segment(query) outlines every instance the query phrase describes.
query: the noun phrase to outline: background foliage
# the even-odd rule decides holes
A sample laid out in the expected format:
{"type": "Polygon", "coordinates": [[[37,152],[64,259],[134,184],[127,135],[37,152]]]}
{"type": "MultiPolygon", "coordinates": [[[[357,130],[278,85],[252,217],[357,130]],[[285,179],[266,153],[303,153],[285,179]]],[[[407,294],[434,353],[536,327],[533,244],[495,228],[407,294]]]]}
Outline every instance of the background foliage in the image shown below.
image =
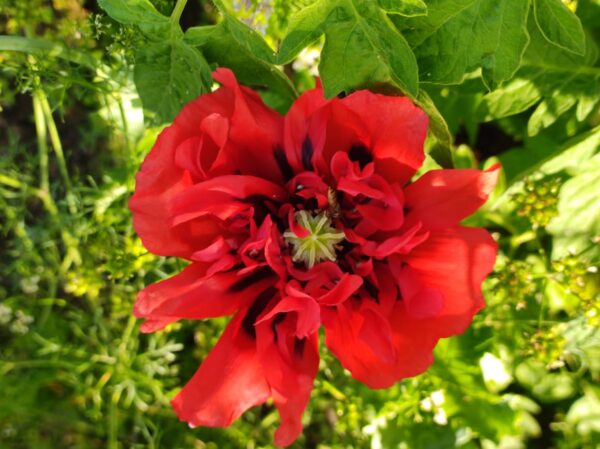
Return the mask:
{"type": "Polygon", "coordinates": [[[361,88],[409,96],[430,114],[431,124],[426,169],[438,166],[483,167],[500,160],[505,171],[491,201],[467,223],[489,228],[501,246],[495,271],[485,285],[488,305],[468,332],[438,345],[435,364],[427,373],[386,390],[371,391],[354,381],[325,353],[298,448],[485,448],[600,448],[600,279],[596,270],[600,259],[600,77],[600,0],[188,0],[0,0],[0,368],[0,447],[9,449],[48,448],[269,448],[277,416],[270,404],[250,411],[229,429],[189,429],[173,415],[167,400],[189,378],[218,337],[225,321],[179,323],[156,335],[140,335],[130,309],[140,287],[179,271],[178,261],[150,256],[133,233],[126,202],[133,188],[133,175],[161,128],[189,100],[212,89],[211,70],[218,65],[231,67],[242,82],[259,89],[267,103],[283,113],[299,92],[313,85],[317,67],[329,97],[361,88]]]}

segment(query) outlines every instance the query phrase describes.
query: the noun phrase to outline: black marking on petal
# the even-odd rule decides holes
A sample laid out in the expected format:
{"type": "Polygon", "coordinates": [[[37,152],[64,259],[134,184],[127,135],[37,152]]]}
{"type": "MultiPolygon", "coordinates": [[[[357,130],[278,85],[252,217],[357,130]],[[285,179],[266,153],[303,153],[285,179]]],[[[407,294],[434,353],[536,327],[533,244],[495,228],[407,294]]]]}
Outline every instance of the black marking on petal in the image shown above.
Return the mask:
{"type": "Polygon", "coordinates": [[[256,194],[243,198],[239,198],[239,201],[248,204],[252,204],[254,211],[253,217],[258,225],[262,224],[267,215],[271,215],[273,211],[273,204],[274,200],[265,195],[256,194]]]}
{"type": "Polygon", "coordinates": [[[283,176],[286,181],[292,178],[294,175],[293,171],[290,165],[283,149],[278,146],[274,151],[274,156],[278,166],[283,176]]]}
{"type": "Polygon", "coordinates": [[[260,315],[265,309],[278,290],[274,287],[270,287],[258,295],[251,307],[248,310],[241,323],[241,327],[252,339],[256,338],[255,322],[260,315]]]}
{"type": "Polygon", "coordinates": [[[363,281],[363,286],[372,299],[377,303],[379,303],[379,289],[368,279],[364,278],[363,281]]]}
{"type": "Polygon", "coordinates": [[[313,154],[314,150],[312,143],[308,135],[302,143],[302,161],[303,165],[306,170],[313,170],[312,159],[313,154]]]}
{"type": "Polygon", "coordinates": [[[251,204],[255,205],[260,204],[264,204],[279,203],[275,199],[266,195],[262,194],[252,194],[254,195],[249,195],[245,197],[237,198],[239,202],[242,202],[247,204],[251,204]]]}
{"type": "Polygon", "coordinates": [[[305,347],[306,342],[306,338],[295,338],[294,343],[294,352],[297,357],[301,358],[303,355],[305,347]]]}
{"type": "Polygon", "coordinates": [[[316,210],[318,207],[318,202],[316,198],[312,197],[305,200],[305,204],[308,210],[316,210]]]}
{"type": "Polygon", "coordinates": [[[271,327],[274,334],[274,342],[277,342],[278,339],[277,326],[286,318],[287,314],[283,313],[281,313],[276,315],[271,324],[271,327]]]}
{"type": "MultiPolygon", "coordinates": [[[[234,272],[239,270],[245,267],[246,266],[242,263],[238,263],[233,266],[234,267],[229,268],[226,272],[234,272]]],[[[236,254],[236,252],[237,251],[233,250],[233,254],[236,254]]]]}
{"type": "Polygon", "coordinates": [[[373,162],[373,158],[371,153],[367,147],[363,145],[353,145],[350,149],[348,154],[350,161],[358,162],[362,170],[368,163],[373,162]]]}
{"type": "Polygon", "coordinates": [[[348,255],[352,250],[358,246],[358,244],[351,242],[347,240],[344,240],[337,245],[341,247],[341,248],[337,250],[338,259],[340,259],[348,255]]]}
{"type": "Polygon", "coordinates": [[[228,289],[229,292],[239,292],[264,279],[271,276],[272,272],[270,268],[265,266],[258,269],[249,275],[237,281],[231,285],[228,289]]]}

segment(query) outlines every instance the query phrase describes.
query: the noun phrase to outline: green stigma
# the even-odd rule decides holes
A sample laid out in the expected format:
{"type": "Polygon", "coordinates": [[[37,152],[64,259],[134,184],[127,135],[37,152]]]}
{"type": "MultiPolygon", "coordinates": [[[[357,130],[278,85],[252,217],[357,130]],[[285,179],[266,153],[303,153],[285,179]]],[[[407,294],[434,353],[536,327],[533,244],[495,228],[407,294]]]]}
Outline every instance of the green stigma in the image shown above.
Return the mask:
{"type": "Polygon", "coordinates": [[[310,270],[316,263],[326,260],[336,261],[336,245],[345,239],[345,234],[333,227],[328,216],[324,213],[313,215],[309,212],[305,211],[299,211],[294,214],[296,222],[308,231],[308,235],[302,238],[298,237],[293,231],[289,230],[283,234],[285,241],[293,246],[292,255],[292,260],[295,262],[303,261],[310,270]]]}

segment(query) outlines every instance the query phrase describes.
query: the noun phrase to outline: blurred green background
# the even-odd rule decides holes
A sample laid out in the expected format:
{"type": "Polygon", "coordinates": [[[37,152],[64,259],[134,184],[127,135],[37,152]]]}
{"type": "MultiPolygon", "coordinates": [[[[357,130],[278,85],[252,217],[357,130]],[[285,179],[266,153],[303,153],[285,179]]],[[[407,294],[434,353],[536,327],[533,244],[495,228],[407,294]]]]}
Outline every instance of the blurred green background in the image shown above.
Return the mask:
{"type": "MultiPolygon", "coordinates": [[[[226,320],[178,323],[155,335],[141,335],[130,310],[140,288],[181,270],[180,261],[149,255],[133,232],[127,202],[134,185],[133,176],[160,129],[143,113],[133,81],[132,66],[140,35],[133,26],[121,25],[106,16],[93,0],[0,0],[0,34],[63,43],[78,53],[44,58],[27,49],[16,50],[5,38],[0,45],[0,449],[170,448],[268,448],[279,417],[270,404],[249,411],[229,429],[191,429],[177,420],[168,403],[217,340],[226,320]]],[[[538,99],[512,114],[502,114],[505,103],[527,99],[527,72],[489,95],[479,76],[468,76],[461,85],[448,87],[424,86],[448,122],[457,144],[453,162],[458,167],[484,167],[501,160],[505,171],[492,199],[467,224],[487,227],[501,246],[495,270],[485,284],[487,306],[466,334],[440,343],[432,369],[387,390],[372,391],[353,380],[324,349],[321,367],[305,418],[305,432],[292,448],[559,449],[600,448],[600,310],[598,265],[600,252],[600,114],[598,108],[600,77],[596,54],[584,69],[565,66],[574,75],[547,81],[544,100],[571,103],[570,108],[530,125],[538,99]],[[579,75],[592,73],[588,99],[576,88],[579,75]]],[[[273,45],[280,39],[290,15],[311,1],[229,2],[239,19],[259,30],[273,45]]],[[[318,45],[284,68],[299,90],[310,87],[318,55],[318,45]]],[[[208,1],[190,0],[182,17],[182,26],[214,23],[218,14],[208,1]]],[[[600,26],[600,2],[591,0],[568,3],[596,37],[600,26]]],[[[168,16],[176,1],[154,0],[156,8],[168,16]]]]}

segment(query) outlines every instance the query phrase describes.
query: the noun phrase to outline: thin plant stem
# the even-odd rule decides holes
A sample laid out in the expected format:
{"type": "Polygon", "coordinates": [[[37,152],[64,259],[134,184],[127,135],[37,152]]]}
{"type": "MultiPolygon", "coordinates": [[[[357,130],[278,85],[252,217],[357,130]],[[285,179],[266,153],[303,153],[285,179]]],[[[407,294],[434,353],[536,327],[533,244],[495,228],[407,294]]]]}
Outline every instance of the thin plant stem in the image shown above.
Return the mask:
{"type": "Polygon", "coordinates": [[[44,117],[43,109],[37,88],[33,94],[32,98],[33,102],[34,119],[36,128],[38,151],[39,163],[40,189],[44,192],[49,195],[49,173],[48,169],[49,159],[49,153],[47,141],[47,132],[44,117]]]}
{"type": "Polygon", "coordinates": [[[170,19],[172,23],[177,23],[178,25],[181,16],[186,5],[187,1],[188,0],[177,0],[177,2],[170,17],[170,19]]]}
{"type": "Polygon", "coordinates": [[[108,435],[109,439],[108,444],[108,449],[118,449],[118,409],[117,404],[115,398],[111,398],[109,405],[109,412],[107,417],[108,421],[108,435]]]}
{"type": "Polygon", "coordinates": [[[68,171],[61,140],[58,131],[47,97],[44,92],[40,87],[38,90],[38,94],[42,108],[49,138],[57,159],[59,171],[62,177],[65,186],[67,203],[70,213],[74,215],[77,211],[77,208],[73,194],[71,182],[68,171]]]}

